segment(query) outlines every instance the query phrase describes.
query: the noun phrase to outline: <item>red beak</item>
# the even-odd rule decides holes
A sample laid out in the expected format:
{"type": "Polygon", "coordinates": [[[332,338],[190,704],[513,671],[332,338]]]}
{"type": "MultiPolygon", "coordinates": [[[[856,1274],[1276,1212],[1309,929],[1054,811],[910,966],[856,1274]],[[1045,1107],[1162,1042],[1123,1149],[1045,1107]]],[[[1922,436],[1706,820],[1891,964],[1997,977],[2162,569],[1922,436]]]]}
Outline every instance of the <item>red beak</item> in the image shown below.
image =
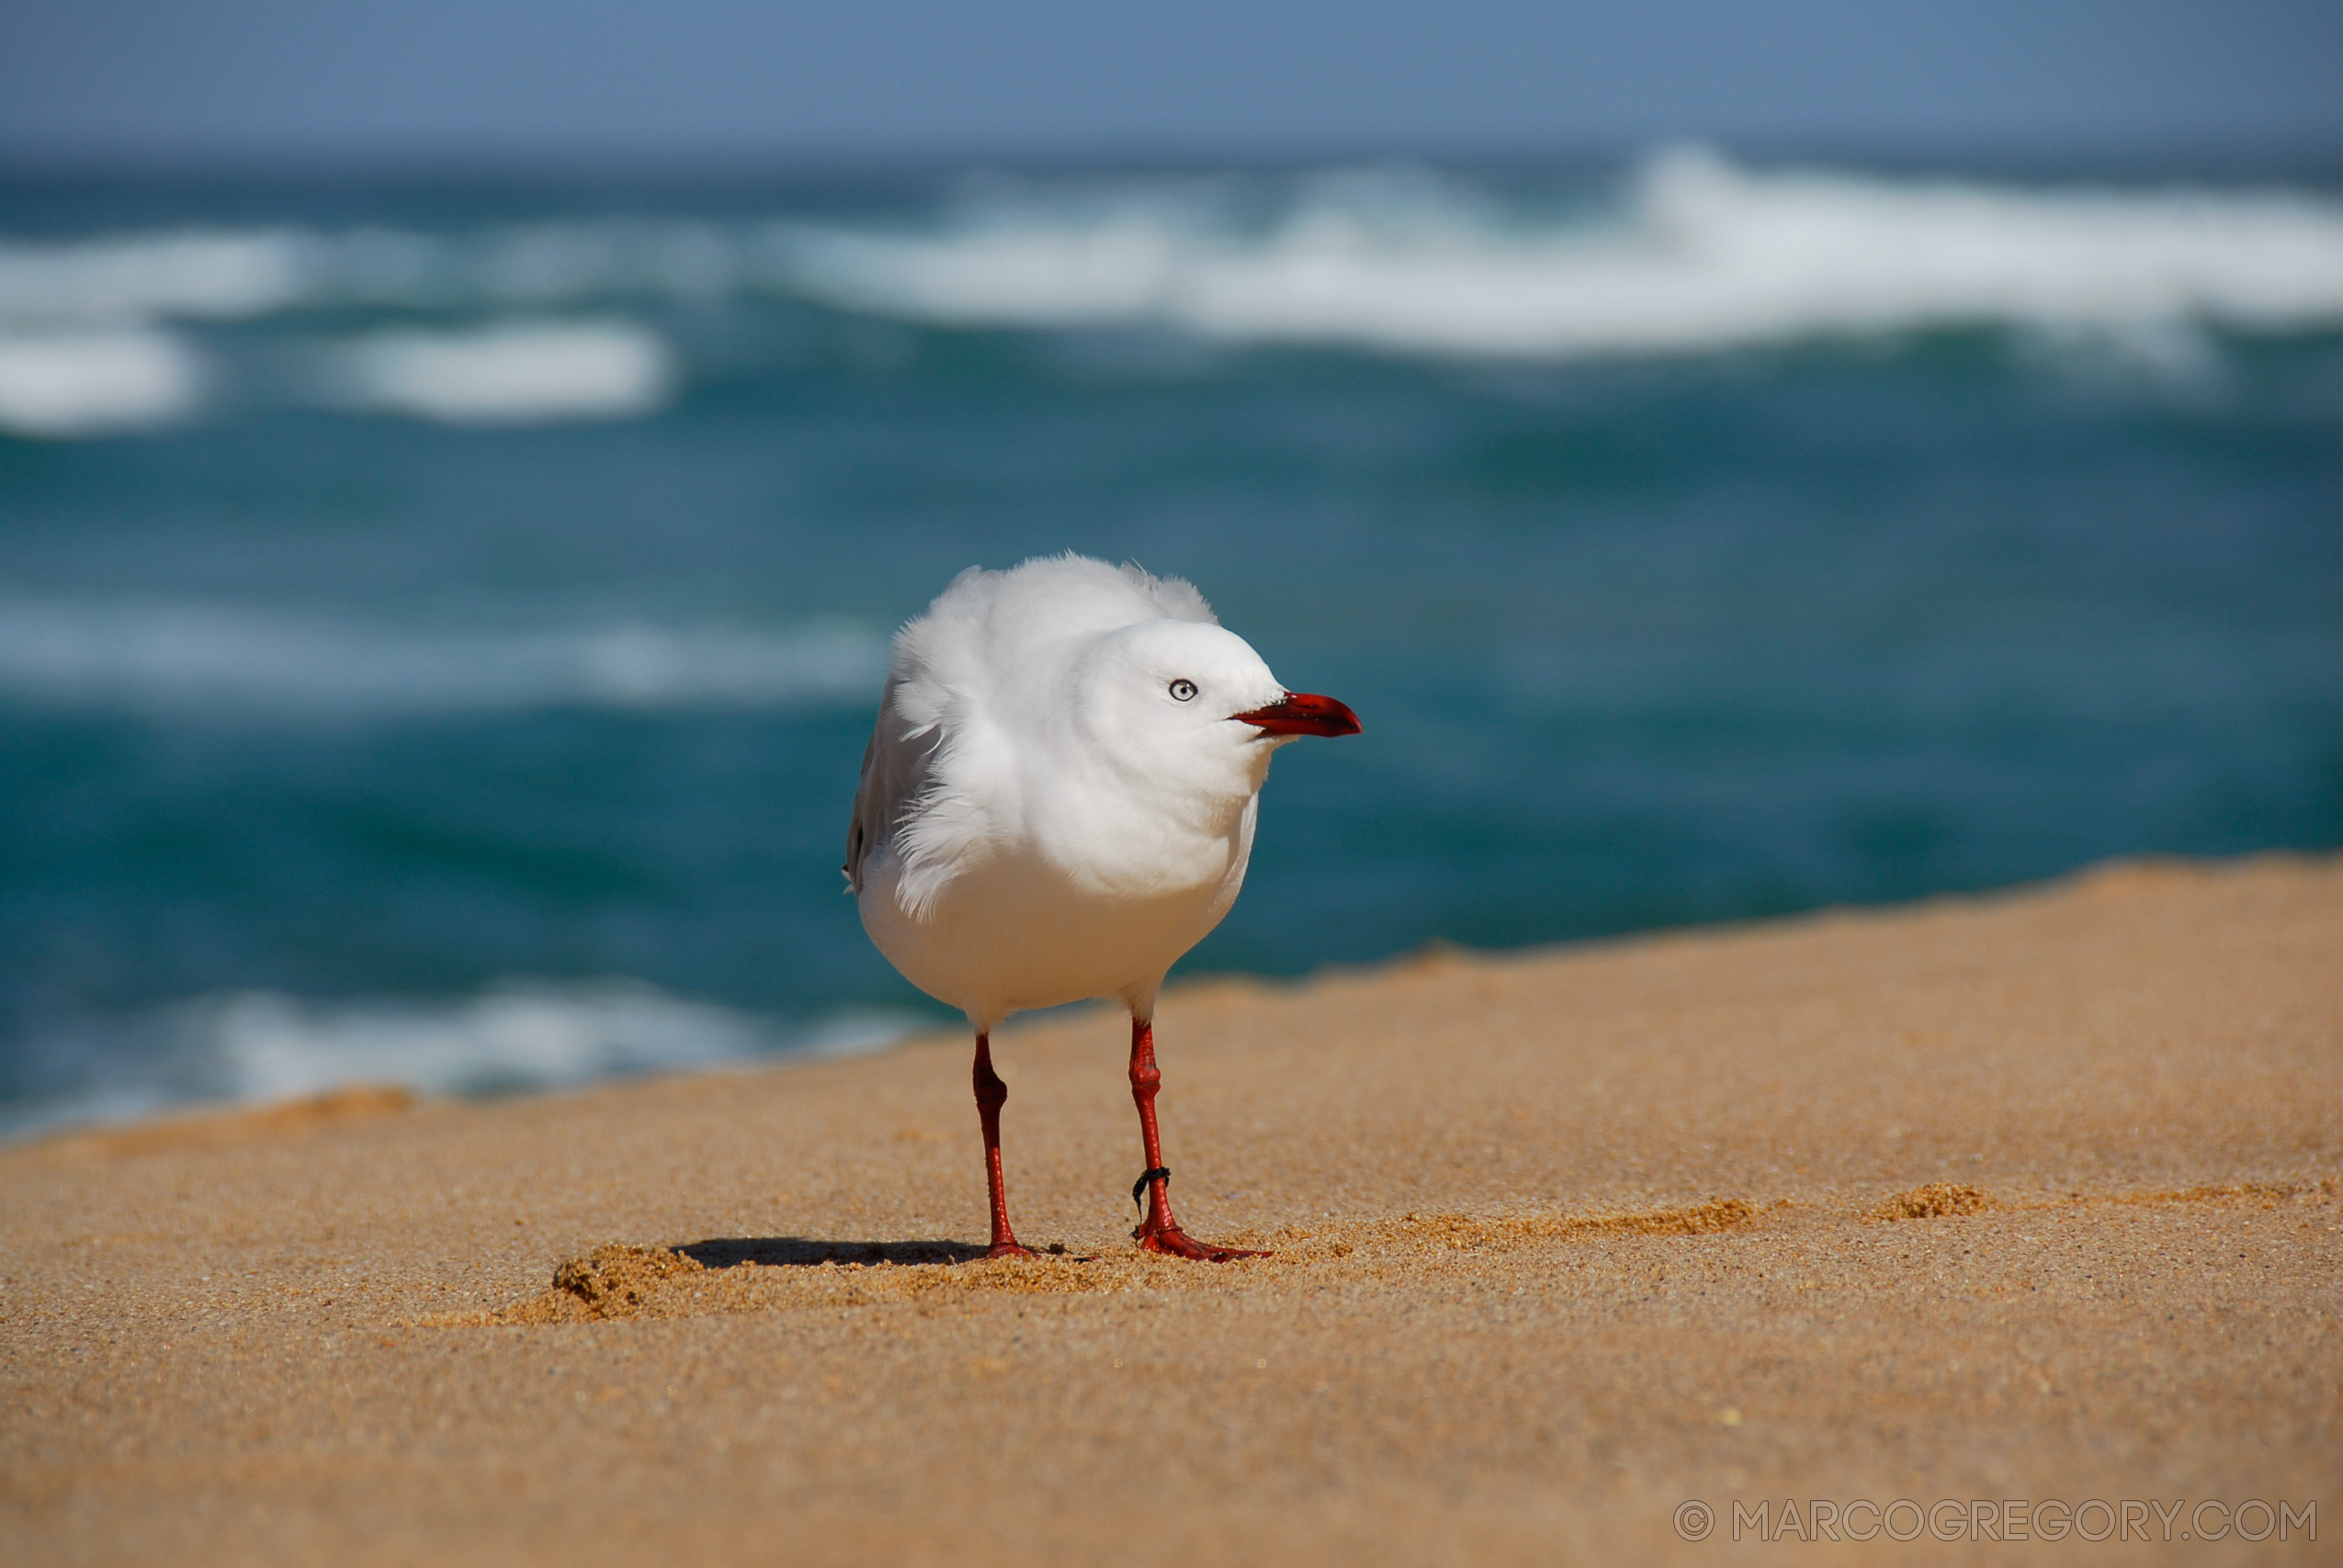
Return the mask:
{"type": "Polygon", "coordinates": [[[1235,720],[1250,724],[1269,734],[1338,737],[1360,733],[1362,728],[1353,711],[1341,701],[1319,694],[1290,693],[1277,702],[1254,710],[1231,716],[1235,720]]]}

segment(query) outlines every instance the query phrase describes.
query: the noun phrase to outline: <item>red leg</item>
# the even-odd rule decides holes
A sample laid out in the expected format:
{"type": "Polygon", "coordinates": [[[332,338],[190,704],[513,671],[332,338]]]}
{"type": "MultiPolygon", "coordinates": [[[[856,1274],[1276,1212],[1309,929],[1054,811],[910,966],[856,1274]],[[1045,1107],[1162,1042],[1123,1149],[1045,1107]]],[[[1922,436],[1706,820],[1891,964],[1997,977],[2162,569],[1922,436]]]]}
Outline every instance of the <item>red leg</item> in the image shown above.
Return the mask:
{"type": "Polygon", "coordinates": [[[1007,1086],[996,1074],[991,1064],[988,1035],[979,1032],[976,1038],[973,1075],[974,1091],[979,1113],[989,1176],[991,1236],[987,1258],[1037,1256],[1032,1250],[1017,1243],[1008,1218],[1003,1166],[999,1136],[1000,1111],[1008,1095],[1007,1086]]]}
{"type": "Polygon", "coordinates": [[[1142,1248],[1191,1259],[1216,1262],[1248,1257],[1265,1257],[1270,1253],[1202,1245],[1187,1235],[1176,1220],[1168,1198],[1168,1172],[1163,1168],[1155,1107],[1161,1075],[1155,1061],[1150,1021],[1134,1017],[1129,1077],[1141,1123],[1148,1176],[1144,1179],[1147,1196],[1147,1217],[1133,1234],[1142,1248]]]}

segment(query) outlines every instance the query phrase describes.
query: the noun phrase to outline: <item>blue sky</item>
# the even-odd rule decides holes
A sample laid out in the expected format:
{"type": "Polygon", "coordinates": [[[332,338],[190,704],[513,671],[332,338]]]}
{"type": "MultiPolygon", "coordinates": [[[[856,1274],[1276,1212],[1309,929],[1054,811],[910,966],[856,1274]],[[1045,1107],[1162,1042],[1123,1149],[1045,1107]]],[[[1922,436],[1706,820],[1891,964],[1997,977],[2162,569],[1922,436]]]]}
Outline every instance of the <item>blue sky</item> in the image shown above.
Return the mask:
{"type": "Polygon", "coordinates": [[[197,160],[582,156],[855,158],[1281,156],[1370,152],[1542,154],[1609,151],[1691,135],[1743,146],[1918,152],[2333,152],[2343,149],[2343,6],[2331,0],[1972,0],[1930,4],[1873,0],[1638,0],[1590,5],[1500,0],[1121,3],[1117,0],[856,0],[816,6],[744,1],[417,0],[370,6],[274,0],[13,0],[0,10],[0,159],[197,160]]]}

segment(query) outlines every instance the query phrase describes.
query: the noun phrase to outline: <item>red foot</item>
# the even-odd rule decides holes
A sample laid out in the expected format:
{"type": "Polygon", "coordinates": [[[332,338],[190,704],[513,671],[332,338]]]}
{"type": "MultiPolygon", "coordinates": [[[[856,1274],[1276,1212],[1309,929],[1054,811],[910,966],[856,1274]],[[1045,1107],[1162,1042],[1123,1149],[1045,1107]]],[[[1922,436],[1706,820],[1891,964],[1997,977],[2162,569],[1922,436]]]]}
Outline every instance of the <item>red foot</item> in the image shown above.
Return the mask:
{"type": "Polygon", "coordinates": [[[1037,1258],[1042,1255],[1033,1249],[1013,1240],[993,1243],[984,1256],[987,1260],[1006,1258],[1037,1258]]]}
{"type": "Polygon", "coordinates": [[[1196,1261],[1224,1262],[1239,1258],[1266,1257],[1273,1255],[1265,1251],[1211,1246],[1197,1242],[1175,1224],[1150,1230],[1144,1224],[1132,1233],[1142,1249],[1196,1261]]]}

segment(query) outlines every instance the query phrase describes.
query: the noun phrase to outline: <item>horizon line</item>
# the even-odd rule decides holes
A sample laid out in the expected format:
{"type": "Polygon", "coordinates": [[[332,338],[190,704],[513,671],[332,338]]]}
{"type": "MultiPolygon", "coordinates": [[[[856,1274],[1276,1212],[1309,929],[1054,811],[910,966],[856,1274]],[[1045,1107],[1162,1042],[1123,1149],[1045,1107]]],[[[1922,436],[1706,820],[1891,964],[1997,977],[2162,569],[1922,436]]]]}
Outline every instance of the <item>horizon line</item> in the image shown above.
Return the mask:
{"type": "Polygon", "coordinates": [[[498,184],[526,181],[651,184],[910,182],[992,169],[1050,175],[1278,174],[1376,164],[1417,164],[1487,172],[1601,172],[1630,165],[1670,147],[1698,145],[1758,166],[1817,164],[1910,174],[1986,173],[2021,177],[2303,178],[2323,182],[2343,178],[2343,150],[2326,139],[2245,135],[2140,138],[1676,134],[1629,137],[1418,141],[1330,138],[1253,144],[1122,144],[1077,149],[1047,143],[723,144],[639,150],[582,143],[466,147],[450,144],[311,150],[256,144],[171,149],[127,144],[42,149],[0,145],[0,183],[498,184]]]}

